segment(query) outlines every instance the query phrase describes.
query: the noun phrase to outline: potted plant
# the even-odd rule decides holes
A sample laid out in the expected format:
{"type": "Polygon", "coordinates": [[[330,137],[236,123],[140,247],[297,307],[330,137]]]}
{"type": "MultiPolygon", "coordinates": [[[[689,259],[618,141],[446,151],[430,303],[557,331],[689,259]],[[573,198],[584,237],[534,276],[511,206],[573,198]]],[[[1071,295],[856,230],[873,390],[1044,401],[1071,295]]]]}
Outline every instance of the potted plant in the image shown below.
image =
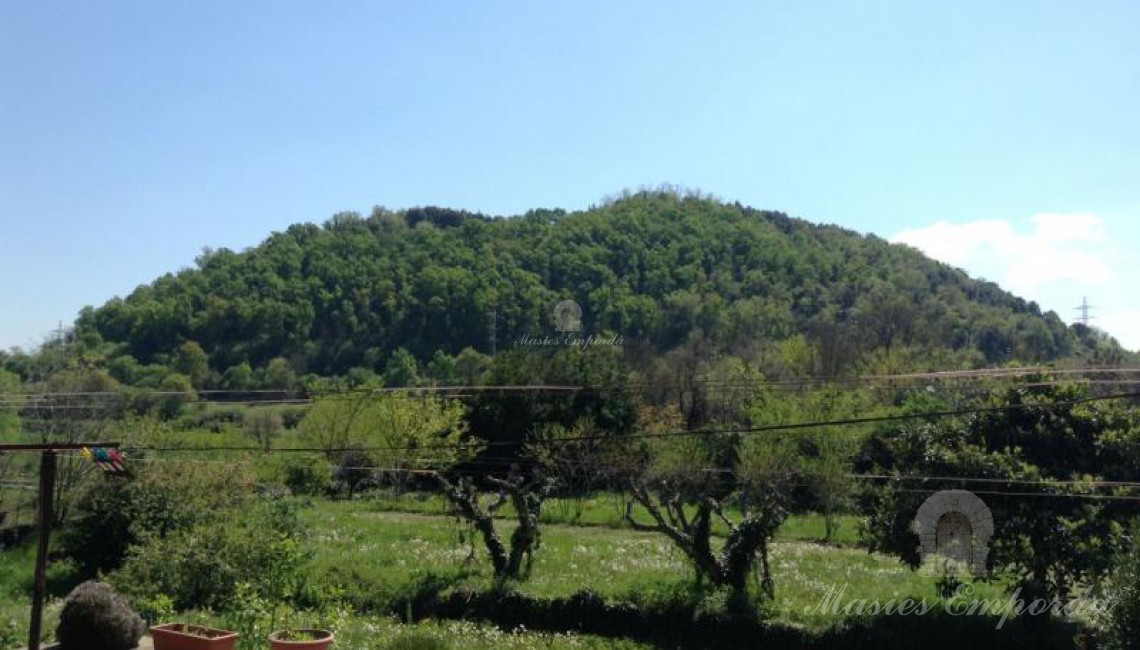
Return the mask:
{"type": "Polygon", "coordinates": [[[172,623],[150,627],[155,650],[234,650],[239,635],[235,632],[213,628],[205,626],[180,623],[172,623]]]}
{"type": "Polygon", "coordinates": [[[331,631],[315,629],[286,629],[269,634],[269,639],[272,650],[297,650],[301,649],[324,650],[330,647],[335,639],[331,631]]]}

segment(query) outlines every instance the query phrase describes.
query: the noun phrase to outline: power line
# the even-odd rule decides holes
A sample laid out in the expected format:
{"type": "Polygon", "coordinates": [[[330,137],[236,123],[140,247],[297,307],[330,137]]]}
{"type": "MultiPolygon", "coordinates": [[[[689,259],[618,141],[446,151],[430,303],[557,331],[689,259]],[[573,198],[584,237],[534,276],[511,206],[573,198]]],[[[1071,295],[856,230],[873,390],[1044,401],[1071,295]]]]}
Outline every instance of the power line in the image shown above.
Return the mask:
{"type": "MultiPolygon", "coordinates": [[[[1090,481],[1001,479],[985,477],[944,477],[915,475],[909,476],[897,476],[858,474],[845,474],[850,478],[861,479],[928,480],[985,483],[989,484],[1000,483],[1012,485],[1038,485],[1044,487],[1052,487],[1062,485],[1075,485],[1091,487],[1107,487],[1121,489],[1140,489],[1140,483],[1115,481],[1090,481]]],[[[975,494],[1016,497],[1075,498],[1097,500],[1139,501],[1140,495],[1100,494],[1077,492],[1033,492],[998,490],[970,490],[975,494]]],[[[326,469],[382,472],[423,476],[432,476],[440,474],[441,470],[419,467],[390,467],[374,465],[350,466],[328,465],[326,469]]],[[[234,461],[190,460],[149,458],[141,458],[128,461],[134,463],[160,463],[167,462],[192,465],[199,464],[220,464],[238,466],[246,463],[234,461]]],[[[686,471],[701,473],[730,473],[734,471],[721,468],[694,468],[686,471]]],[[[911,488],[897,488],[897,492],[925,494],[935,492],[938,488],[921,489],[911,488]]],[[[798,482],[782,482],[784,487],[809,486],[813,484],[798,482]]]]}
{"type": "MultiPolygon", "coordinates": [[[[26,420],[32,419],[49,420],[53,418],[36,418],[34,414],[38,412],[77,411],[121,408],[127,406],[120,402],[127,401],[124,395],[122,400],[116,401],[106,400],[82,404],[65,403],[61,404],[47,401],[23,402],[16,400],[5,401],[0,396],[0,408],[13,408],[31,412],[22,416],[26,420]]],[[[206,400],[199,399],[187,400],[183,404],[205,404],[221,406],[306,406],[321,401],[360,401],[380,398],[379,394],[362,394],[354,396],[333,395],[310,399],[206,400]]],[[[1012,385],[1023,388],[1036,388],[1082,386],[1127,386],[1140,385],[1140,378],[1134,379],[1023,382],[1012,385]]],[[[451,399],[470,398],[474,395],[459,393],[446,393],[445,398],[451,399]]],[[[591,388],[581,387],[581,391],[601,392],[606,389],[599,387],[591,388]]],[[[733,386],[720,386],[723,390],[744,389],[747,385],[733,386]]],[[[774,387],[779,390],[795,390],[799,387],[774,387]]],[[[962,386],[958,389],[965,389],[969,387],[962,386]]],[[[612,390],[625,390],[619,387],[612,390]]],[[[89,421],[102,421],[97,418],[89,421]]],[[[68,421],[76,421],[73,417],[68,421]]]]}
{"type": "MultiPolygon", "coordinates": [[[[1042,493],[1020,492],[988,491],[970,490],[974,495],[995,495],[1025,498],[1039,497],[1040,498],[1075,498],[1095,500],[1134,501],[1140,501],[1140,496],[1116,495],[1106,495],[1071,493],[1042,493]]],[[[933,490],[900,489],[899,492],[928,494],[933,490]]]]}
{"type": "MultiPolygon", "coordinates": [[[[999,484],[1048,487],[1071,486],[1095,488],[1140,489],[1140,482],[1134,481],[1053,479],[1025,479],[963,476],[870,474],[866,473],[843,473],[844,477],[860,480],[962,482],[968,483],[999,484]]],[[[159,458],[135,458],[130,462],[151,463],[169,463],[242,465],[250,461],[159,458]]],[[[381,465],[341,465],[329,463],[324,467],[334,470],[368,470],[380,472],[402,472],[414,468],[420,471],[439,471],[424,467],[392,467],[381,465]]],[[[467,464],[500,466],[510,464],[526,465],[537,463],[510,457],[485,457],[461,462],[467,464]]],[[[710,474],[737,474],[738,470],[720,467],[699,467],[685,469],[691,472],[710,474]]],[[[402,459],[409,462],[425,464],[434,462],[453,463],[455,459],[425,457],[402,459]]],[[[592,466],[610,470],[625,469],[627,465],[602,462],[593,462],[592,466]]],[[[776,477],[781,475],[770,473],[766,477],[776,477]]]]}
{"type": "MultiPolygon", "coordinates": [[[[437,394],[447,397],[470,397],[468,393],[485,392],[540,392],[559,393],[617,391],[641,388],[701,386],[706,389],[730,390],[734,388],[755,389],[799,389],[827,384],[874,383],[889,383],[905,381],[944,380],[1011,379],[1039,374],[1064,375],[1139,374],[1140,368],[1093,367],[1076,369],[1037,366],[1031,367],[940,371],[852,377],[817,377],[788,380],[763,380],[695,378],[686,382],[667,382],[640,380],[594,386],[543,384],[517,385],[475,385],[362,388],[332,388],[309,392],[278,389],[243,390],[151,391],[140,393],[139,397],[191,397],[190,403],[208,403],[224,405],[303,405],[312,403],[316,399],[362,399],[390,393],[437,394]],[[224,399],[220,396],[258,395],[258,399],[224,399]],[[268,395],[283,395],[276,399],[263,399],[268,395]],[[202,400],[203,395],[220,398],[202,400]]],[[[57,404],[56,399],[88,398],[94,400],[127,400],[134,396],[124,391],[72,391],[68,392],[18,392],[0,393],[0,406],[10,408],[66,410],[79,410],[90,406],[73,404],[57,404]]],[[[1140,382],[1140,380],[1111,379],[1107,380],[1086,380],[1080,383],[1125,385],[1140,382]]],[[[1034,386],[1063,385],[1067,382],[1030,382],[1019,385],[1034,386]]]]}
{"type": "MultiPolygon", "coordinates": [[[[868,417],[759,426],[755,427],[683,430],[655,433],[590,435],[555,437],[546,438],[538,442],[549,443],[593,441],[655,439],[704,435],[731,435],[830,427],[856,426],[867,424],[963,416],[1024,409],[1049,409],[1104,401],[1140,398],[1140,393],[1121,393],[1109,395],[1089,397],[1036,404],[1009,404],[997,406],[868,417]]],[[[299,447],[279,448],[271,451],[278,453],[297,453],[365,451],[413,451],[431,449],[464,449],[472,447],[471,443],[443,443],[411,446],[377,446],[328,448],[324,447],[299,447]]],[[[236,451],[264,451],[263,447],[248,445],[238,446],[127,447],[132,449],[171,452],[236,451]]],[[[501,446],[518,446],[526,441],[487,441],[477,444],[484,447],[501,446]]]]}

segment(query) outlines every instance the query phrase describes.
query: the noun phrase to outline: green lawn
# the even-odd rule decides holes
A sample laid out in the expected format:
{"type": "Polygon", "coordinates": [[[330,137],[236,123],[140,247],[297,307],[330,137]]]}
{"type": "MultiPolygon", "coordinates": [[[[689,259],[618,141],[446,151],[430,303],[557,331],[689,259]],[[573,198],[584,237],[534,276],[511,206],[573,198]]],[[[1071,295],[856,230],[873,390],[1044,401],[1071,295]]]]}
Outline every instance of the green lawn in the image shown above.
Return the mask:
{"type": "MultiPolygon", "coordinates": [[[[464,564],[471,553],[469,528],[448,516],[378,510],[368,502],[337,502],[306,510],[304,516],[315,532],[318,552],[312,567],[321,580],[340,585],[359,608],[391,608],[428,590],[464,585],[484,589],[491,581],[490,568],[478,539],[474,540],[476,562],[464,564]]],[[[586,588],[607,599],[646,604],[675,597],[692,581],[692,572],[677,550],[661,535],[600,526],[571,526],[547,523],[531,577],[516,587],[522,592],[540,597],[564,597],[586,588]]],[[[801,539],[817,530],[822,534],[822,522],[805,517],[792,519],[772,548],[771,561],[777,594],[772,612],[776,621],[821,628],[836,623],[836,616],[818,611],[818,606],[832,587],[846,587],[845,597],[886,600],[910,597],[933,603],[939,601],[934,579],[916,573],[893,558],[851,548],[829,546],[801,539]]],[[[978,584],[980,597],[997,597],[1002,593],[999,585],[978,584]]],[[[504,539],[512,528],[510,521],[501,521],[504,539]]]]}
{"type": "MultiPolygon", "coordinates": [[[[308,568],[311,582],[340,590],[347,607],[336,622],[340,648],[431,647],[478,648],[561,648],[644,647],[631,643],[615,647],[611,641],[590,636],[504,632],[493,626],[460,621],[421,623],[409,628],[390,618],[391,613],[403,614],[427,598],[462,587],[486,591],[493,582],[483,546],[466,524],[444,514],[446,505],[436,496],[403,500],[307,501],[300,514],[310,530],[313,557],[308,568]],[[415,645],[404,636],[436,638],[442,645],[415,645]]],[[[587,589],[608,601],[658,607],[684,600],[691,602],[692,572],[684,559],[663,536],[625,528],[608,495],[593,498],[573,518],[581,524],[545,523],[531,578],[512,586],[520,592],[541,599],[563,598],[587,589]]],[[[769,619],[776,623],[818,631],[839,625],[846,616],[821,609],[821,602],[836,589],[844,589],[844,598],[885,601],[909,598],[939,603],[934,579],[916,573],[893,558],[853,548],[856,524],[853,518],[841,519],[839,546],[822,544],[823,520],[818,515],[791,516],[772,545],[770,558],[776,587],[776,601],[765,605],[769,619]]],[[[33,558],[31,546],[0,552],[0,650],[24,645],[27,620],[27,602],[33,558]]],[[[977,584],[978,597],[1001,598],[1001,585],[977,584]]],[[[184,619],[224,624],[225,620],[211,613],[186,613],[184,619]]],[[[60,603],[48,607],[45,629],[51,634],[60,603]]],[[[514,522],[505,518],[499,521],[502,537],[508,537],[514,522]]],[[[548,521],[565,519],[556,508],[548,514],[548,521]]],[[[696,603],[697,608],[717,609],[718,602],[696,603]]]]}

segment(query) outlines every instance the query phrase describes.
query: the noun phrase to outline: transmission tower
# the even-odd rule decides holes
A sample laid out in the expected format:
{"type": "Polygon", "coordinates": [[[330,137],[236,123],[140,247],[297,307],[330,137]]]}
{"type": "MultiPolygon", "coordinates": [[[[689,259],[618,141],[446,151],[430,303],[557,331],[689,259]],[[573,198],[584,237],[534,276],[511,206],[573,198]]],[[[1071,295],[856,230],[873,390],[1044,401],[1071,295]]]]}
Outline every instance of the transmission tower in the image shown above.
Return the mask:
{"type": "Polygon", "coordinates": [[[1090,316],[1090,311],[1094,309],[1094,306],[1089,304],[1086,297],[1082,297],[1082,304],[1076,307],[1076,311],[1080,312],[1079,322],[1088,328],[1089,323],[1094,317],[1090,316]]]}

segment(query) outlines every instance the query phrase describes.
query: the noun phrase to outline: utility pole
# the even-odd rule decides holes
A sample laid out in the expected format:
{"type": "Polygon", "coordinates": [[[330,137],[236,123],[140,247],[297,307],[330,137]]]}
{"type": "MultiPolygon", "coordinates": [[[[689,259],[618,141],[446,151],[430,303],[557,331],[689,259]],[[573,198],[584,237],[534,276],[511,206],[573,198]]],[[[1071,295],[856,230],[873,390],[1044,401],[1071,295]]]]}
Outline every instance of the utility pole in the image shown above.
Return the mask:
{"type": "Polygon", "coordinates": [[[56,460],[58,451],[75,451],[96,447],[107,449],[117,449],[120,445],[116,442],[84,443],[10,444],[0,444],[0,453],[9,452],[41,452],[37,514],[37,529],[38,539],[29,630],[28,650],[39,650],[42,630],[42,618],[43,604],[46,594],[46,571],[51,529],[53,525],[54,511],[56,460]]]}
{"type": "Polygon", "coordinates": [[[29,650],[39,650],[42,627],[42,611],[44,599],[46,595],[46,572],[50,533],[54,518],[53,507],[56,464],[56,451],[52,449],[44,449],[41,455],[37,525],[38,533],[38,542],[34,576],[31,618],[29,629],[29,650]]]}
{"type": "Polygon", "coordinates": [[[1081,324],[1087,327],[1090,323],[1088,322],[1094,318],[1088,314],[1095,307],[1087,303],[1087,297],[1082,297],[1082,304],[1075,309],[1081,313],[1080,318],[1078,319],[1081,324]]]}
{"type": "Polygon", "coordinates": [[[497,345],[497,308],[490,311],[490,337],[489,335],[490,342],[491,356],[494,357],[496,353],[497,345]]]}

